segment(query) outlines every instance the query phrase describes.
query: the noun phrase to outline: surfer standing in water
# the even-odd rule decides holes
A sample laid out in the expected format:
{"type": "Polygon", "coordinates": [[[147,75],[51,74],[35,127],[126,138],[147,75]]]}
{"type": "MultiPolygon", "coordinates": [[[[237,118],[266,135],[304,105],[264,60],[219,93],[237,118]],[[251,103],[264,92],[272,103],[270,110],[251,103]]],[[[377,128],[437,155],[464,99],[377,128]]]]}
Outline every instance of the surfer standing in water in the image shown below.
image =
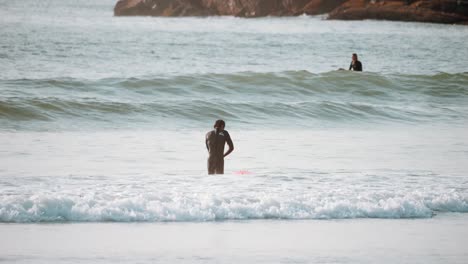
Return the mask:
{"type": "Polygon", "coordinates": [[[225,122],[222,120],[217,120],[214,125],[214,129],[206,134],[206,146],[209,153],[208,162],[208,174],[224,174],[224,157],[228,156],[234,149],[234,146],[228,131],[224,130],[225,126],[225,122]],[[224,149],[226,142],[230,149],[224,154],[224,149]]]}
{"type": "Polygon", "coordinates": [[[352,61],[350,65],[349,70],[358,71],[362,71],[362,65],[360,61],[359,62],[358,57],[356,53],[353,53],[352,56],[352,61]]]}

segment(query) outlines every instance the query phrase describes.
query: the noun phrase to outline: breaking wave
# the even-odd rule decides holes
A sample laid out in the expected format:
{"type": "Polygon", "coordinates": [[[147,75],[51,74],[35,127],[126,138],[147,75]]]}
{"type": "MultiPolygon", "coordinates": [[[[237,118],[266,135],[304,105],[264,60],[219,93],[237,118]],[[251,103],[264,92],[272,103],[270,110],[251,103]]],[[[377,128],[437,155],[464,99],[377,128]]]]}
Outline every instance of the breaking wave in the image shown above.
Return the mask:
{"type": "Polygon", "coordinates": [[[6,128],[27,128],[36,122],[45,123],[49,126],[64,124],[71,119],[78,124],[94,124],[132,122],[150,124],[160,122],[203,124],[208,120],[220,117],[245,124],[262,123],[280,124],[293,122],[299,124],[315,122],[432,122],[436,120],[453,121],[465,121],[468,116],[468,74],[406,75],[384,75],[369,73],[358,74],[351,72],[343,71],[315,74],[305,71],[294,72],[264,73],[212,74],[153,78],[103,79],[99,80],[59,79],[29,80],[0,80],[0,89],[3,95],[0,99],[0,124],[6,128]]]}
{"type": "Polygon", "coordinates": [[[468,213],[468,198],[464,178],[449,178],[454,183],[447,185],[446,178],[435,175],[423,175],[410,176],[403,174],[390,174],[384,177],[372,175],[334,174],[292,174],[279,175],[250,175],[243,177],[238,175],[206,176],[169,175],[161,177],[126,177],[122,178],[108,177],[6,177],[0,184],[2,191],[0,198],[0,222],[154,222],[179,221],[186,222],[267,219],[326,219],[381,218],[393,219],[406,218],[429,218],[440,213],[468,213]]]}
{"type": "Polygon", "coordinates": [[[440,212],[468,212],[468,197],[456,192],[444,194],[424,194],[414,193],[398,194],[372,193],[364,195],[357,195],[346,199],[334,197],[321,198],[306,195],[287,197],[280,197],[273,195],[265,195],[237,197],[233,196],[229,197],[206,194],[194,194],[190,196],[159,196],[155,194],[139,195],[135,197],[119,198],[117,194],[109,200],[99,196],[87,195],[83,197],[62,195],[33,195],[29,197],[7,197],[3,196],[0,202],[0,222],[141,222],[180,221],[212,221],[258,219],[337,219],[360,218],[429,218],[440,212]]]}

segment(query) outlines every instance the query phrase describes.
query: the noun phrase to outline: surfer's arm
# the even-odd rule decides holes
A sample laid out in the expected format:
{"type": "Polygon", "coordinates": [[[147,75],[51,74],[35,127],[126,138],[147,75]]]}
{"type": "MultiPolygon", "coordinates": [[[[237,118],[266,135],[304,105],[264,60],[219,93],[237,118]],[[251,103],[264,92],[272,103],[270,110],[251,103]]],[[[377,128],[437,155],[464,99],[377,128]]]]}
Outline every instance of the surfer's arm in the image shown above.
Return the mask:
{"type": "Polygon", "coordinates": [[[349,70],[352,70],[353,65],[352,61],[349,67],[349,70]]]}
{"type": "Polygon", "coordinates": [[[227,133],[226,143],[227,143],[229,147],[228,151],[224,154],[224,157],[228,156],[234,149],[234,146],[231,138],[229,134],[227,133]]]}

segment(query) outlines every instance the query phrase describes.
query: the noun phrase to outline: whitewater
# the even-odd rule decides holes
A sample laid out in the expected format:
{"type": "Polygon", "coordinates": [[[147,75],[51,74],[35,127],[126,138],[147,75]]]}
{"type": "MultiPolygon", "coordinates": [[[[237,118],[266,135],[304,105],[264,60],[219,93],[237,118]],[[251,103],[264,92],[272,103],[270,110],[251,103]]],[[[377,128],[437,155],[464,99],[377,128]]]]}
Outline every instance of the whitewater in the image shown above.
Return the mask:
{"type": "Polygon", "coordinates": [[[198,18],[112,17],[113,1],[8,1],[0,0],[0,232],[4,238],[0,243],[0,262],[31,263],[175,263],[331,263],[466,263],[468,207],[468,49],[468,26],[377,21],[329,21],[322,17],[261,18],[207,17],[198,18]],[[225,160],[225,175],[207,176],[205,135],[219,118],[225,120],[235,146],[234,152],[225,160]],[[364,68],[363,73],[347,72],[352,53],[358,54],[364,68]]]}

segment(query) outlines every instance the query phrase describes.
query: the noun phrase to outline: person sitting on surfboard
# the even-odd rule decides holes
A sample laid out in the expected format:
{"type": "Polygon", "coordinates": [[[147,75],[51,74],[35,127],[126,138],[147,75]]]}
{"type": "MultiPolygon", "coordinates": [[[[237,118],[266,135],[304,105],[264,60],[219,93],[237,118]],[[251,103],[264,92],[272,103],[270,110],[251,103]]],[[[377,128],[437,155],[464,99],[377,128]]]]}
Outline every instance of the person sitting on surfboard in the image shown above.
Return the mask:
{"type": "Polygon", "coordinates": [[[224,174],[224,157],[228,156],[234,149],[234,146],[228,131],[224,130],[225,126],[225,122],[222,120],[217,120],[214,125],[214,129],[206,134],[206,145],[209,155],[207,164],[208,170],[208,174],[224,174]],[[224,149],[226,142],[229,147],[228,151],[224,154],[224,149]]]}
{"type": "Polygon", "coordinates": [[[353,53],[352,56],[352,61],[350,65],[349,70],[358,71],[362,71],[362,65],[360,61],[359,62],[358,57],[356,53],[353,53]]]}

